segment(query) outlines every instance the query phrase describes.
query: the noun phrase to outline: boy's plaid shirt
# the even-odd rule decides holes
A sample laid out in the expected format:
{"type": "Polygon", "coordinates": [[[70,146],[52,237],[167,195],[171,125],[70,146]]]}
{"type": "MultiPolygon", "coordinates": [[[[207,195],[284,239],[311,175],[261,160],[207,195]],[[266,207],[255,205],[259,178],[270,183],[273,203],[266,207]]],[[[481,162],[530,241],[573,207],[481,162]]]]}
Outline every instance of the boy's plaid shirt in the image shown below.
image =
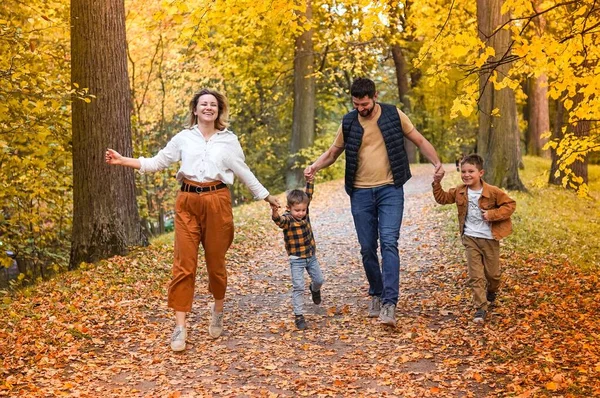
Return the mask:
{"type": "MultiPolygon", "coordinates": [[[[299,221],[292,217],[288,210],[283,214],[277,217],[272,218],[275,223],[283,230],[284,239],[286,250],[289,255],[297,256],[301,258],[308,258],[315,255],[316,247],[309,216],[309,210],[307,206],[307,213],[305,218],[299,221]]],[[[309,199],[309,206],[312,199],[314,184],[307,182],[305,191],[309,199]]]]}

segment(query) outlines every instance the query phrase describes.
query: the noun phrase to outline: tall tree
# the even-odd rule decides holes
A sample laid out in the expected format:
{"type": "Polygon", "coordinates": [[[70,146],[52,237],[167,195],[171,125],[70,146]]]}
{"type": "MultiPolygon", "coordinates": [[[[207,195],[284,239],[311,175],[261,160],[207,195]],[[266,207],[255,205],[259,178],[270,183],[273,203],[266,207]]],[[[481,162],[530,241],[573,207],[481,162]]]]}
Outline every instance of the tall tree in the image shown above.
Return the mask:
{"type": "Polygon", "coordinates": [[[294,78],[294,97],[292,131],[292,136],[290,144],[290,156],[286,178],[286,185],[288,189],[298,187],[303,180],[302,169],[296,164],[300,160],[297,153],[302,149],[310,146],[314,143],[315,125],[315,81],[314,74],[313,29],[310,25],[312,21],[312,0],[306,0],[306,8],[304,15],[308,27],[295,39],[294,78]]]}
{"type": "MultiPolygon", "coordinates": [[[[408,92],[410,87],[409,82],[409,70],[403,50],[399,42],[398,37],[401,31],[404,31],[406,10],[407,4],[402,4],[401,10],[397,1],[389,1],[388,4],[390,8],[389,16],[390,20],[391,48],[392,57],[394,62],[399,99],[403,106],[403,112],[410,115],[411,109],[410,100],[408,96],[408,92]]],[[[410,163],[416,163],[418,159],[417,147],[409,140],[405,138],[404,143],[408,158],[410,163]]]]}
{"type": "Polygon", "coordinates": [[[543,150],[546,141],[542,139],[542,135],[550,130],[549,107],[547,84],[547,75],[543,74],[537,77],[533,77],[529,78],[527,87],[528,91],[528,122],[526,138],[526,152],[528,155],[548,157],[548,151],[543,150]]]}
{"type": "MultiPolygon", "coordinates": [[[[541,136],[550,130],[550,123],[548,93],[548,78],[546,72],[536,74],[528,79],[528,121],[526,145],[527,154],[535,156],[549,156],[548,151],[544,151],[543,148],[545,143],[541,136]]],[[[546,27],[546,21],[544,15],[539,15],[533,20],[535,27],[534,34],[539,37],[542,36],[546,27]]],[[[536,12],[540,12],[540,0],[534,0],[533,5],[536,12]]]]}
{"type": "Polygon", "coordinates": [[[516,98],[514,90],[509,86],[495,89],[493,82],[501,76],[507,76],[511,67],[510,63],[507,59],[510,52],[511,39],[509,30],[497,28],[508,22],[509,17],[507,13],[502,14],[502,6],[505,0],[477,0],[477,17],[480,39],[490,47],[494,49],[496,56],[490,57],[487,64],[489,68],[484,65],[479,75],[479,129],[477,151],[485,157],[486,181],[494,185],[510,189],[525,190],[524,186],[519,177],[518,172],[520,160],[520,137],[518,128],[516,98]],[[495,62],[500,58],[505,60],[501,63],[495,62]]]}
{"type": "Polygon", "coordinates": [[[71,0],[71,43],[72,63],[71,80],[74,85],[88,89],[96,98],[88,103],[75,99],[72,106],[73,155],[73,228],[70,261],[70,268],[74,268],[82,261],[91,262],[114,255],[127,253],[127,246],[144,244],[135,197],[135,184],[133,172],[126,168],[110,168],[104,162],[104,152],[107,147],[115,148],[128,156],[132,156],[130,115],[132,109],[128,76],[125,33],[125,16],[123,0],[107,0],[97,1],[71,0]]]}
{"type": "MultiPolygon", "coordinates": [[[[588,154],[585,150],[581,150],[581,146],[576,144],[574,146],[571,141],[579,142],[590,135],[590,131],[592,131],[592,124],[590,120],[568,120],[566,117],[566,108],[563,101],[558,99],[553,136],[555,145],[551,145],[551,155],[552,160],[549,179],[549,183],[556,185],[561,185],[579,191],[583,195],[587,194],[588,174],[588,154]],[[559,155],[556,142],[561,142],[560,155],[559,155]],[[567,158],[573,158],[566,163],[567,158]]],[[[579,107],[584,96],[580,94],[574,97],[574,103],[569,106],[579,107]]]]}

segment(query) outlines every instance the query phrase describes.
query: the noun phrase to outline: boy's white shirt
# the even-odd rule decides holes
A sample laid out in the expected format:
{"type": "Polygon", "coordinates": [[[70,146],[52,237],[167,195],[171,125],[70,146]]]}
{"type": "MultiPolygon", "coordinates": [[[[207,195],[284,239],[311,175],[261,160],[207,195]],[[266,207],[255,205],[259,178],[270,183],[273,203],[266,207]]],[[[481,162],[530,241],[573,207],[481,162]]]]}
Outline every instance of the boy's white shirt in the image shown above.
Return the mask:
{"type": "Polygon", "coordinates": [[[206,182],[221,181],[229,185],[233,184],[236,175],[250,190],[256,199],[265,199],[269,194],[268,190],[261,184],[246,164],[245,157],[237,136],[227,129],[217,132],[207,141],[199,130],[197,124],[189,129],[185,129],[175,135],[163,149],[159,151],[157,155],[151,158],[139,157],[141,167],[138,171],[142,174],[161,170],[173,163],[181,160],[181,165],[176,175],[177,181],[182,182],[184,178],[201,183],[206,182]]]}
{"type": "Polygon", "coordinates": [[[477,191],[467,188],[468,204],[464,227],[464,235],[477,238],[494,239],[492,233],[490,223],[483,219],[482,212],[479,206],[479,199],[482,193],[483,187],[477,191]]]}

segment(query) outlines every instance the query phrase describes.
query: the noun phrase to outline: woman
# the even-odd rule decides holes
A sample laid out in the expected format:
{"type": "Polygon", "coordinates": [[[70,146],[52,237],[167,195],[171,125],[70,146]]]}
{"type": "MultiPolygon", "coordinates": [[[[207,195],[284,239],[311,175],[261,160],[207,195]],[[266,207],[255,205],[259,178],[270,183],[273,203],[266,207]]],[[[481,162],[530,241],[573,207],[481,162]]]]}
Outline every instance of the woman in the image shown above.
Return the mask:
{"type": "Polygon", "coordinates": [[[263,199],[273,205],[279,206],[278,200],[270,194],[256,178],[245,163],[244,154],[236,136],[226,128],[228,107],[226,97],[216,91],[204,89],[194,95],[190,103],[189,127],[173,137],[164,149],[152,158],[128,158],[111,149],[106,150],[106,163],[139,169],[140,173],[155,172],[181,160],[181,166],[175,178],[182,184],[177,196],[175,210],[175,239],[173,273],[168,292],[168,304],[175,312],[176,324],[171,340],[171,350],[180,351],[185,349],[186,332],[185,319],[186,313],[191,311],[197,265],[198,249],[200,242],[204,249],[210,291],[214,297],[208,334],[214,338],[220,337],[223,329],[223,307],[227,281],[225,255],[233,240],[234,228],[230,192],[226,184],[232,184],[235,176],[241,179],[257,199],[263,199]]]}

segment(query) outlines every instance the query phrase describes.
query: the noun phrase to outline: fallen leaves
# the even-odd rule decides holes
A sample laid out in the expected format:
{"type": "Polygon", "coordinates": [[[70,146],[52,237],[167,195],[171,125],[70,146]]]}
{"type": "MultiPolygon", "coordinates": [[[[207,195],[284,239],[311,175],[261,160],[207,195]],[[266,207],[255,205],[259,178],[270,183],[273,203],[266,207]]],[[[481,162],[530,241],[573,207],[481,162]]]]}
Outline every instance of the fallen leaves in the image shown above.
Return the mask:
{"type": "Polygon", "coordinates": [[[173,320],[165,301],[172,257],[171,245],[150,246],[127,257],[117,257],[38,285],[34,291],[0,300],[0,396],[167,397],[215,396],[392,396],[415,397],[440,396],[505,396],[534,397],[544,394],[595,396],[600,384],[598,277],[561,260],[523,258],[511,253],[504,253],[505,284],[496,307],[483,327],[473,327],[461,247],[436,233],[444,226],[438,213],[423,211],[432,201],[428,193],[407,193],[405,219],[400,247],[402,267],[397,329],[382,328],[375,319],[365,318],[368,302],[367,289],[347,201],[340,181],[318,185],[311,209],[321,264],[328,280],[323,289],[323,306],[314,306],[307,295],[304,305],[309,328],[305,333],[295,330],[291,313],[289,271],[280,231],[271,225],[264,202],[236,209],[236,240],[228,255],[229,285],[225,311],[225,335],[215,341],[207,337],[209,295],[206,291],[206,274],[201,262],[198,272],[197,295],[188,322],[188,350],[176,355],[167,348],[173,320]]]}

